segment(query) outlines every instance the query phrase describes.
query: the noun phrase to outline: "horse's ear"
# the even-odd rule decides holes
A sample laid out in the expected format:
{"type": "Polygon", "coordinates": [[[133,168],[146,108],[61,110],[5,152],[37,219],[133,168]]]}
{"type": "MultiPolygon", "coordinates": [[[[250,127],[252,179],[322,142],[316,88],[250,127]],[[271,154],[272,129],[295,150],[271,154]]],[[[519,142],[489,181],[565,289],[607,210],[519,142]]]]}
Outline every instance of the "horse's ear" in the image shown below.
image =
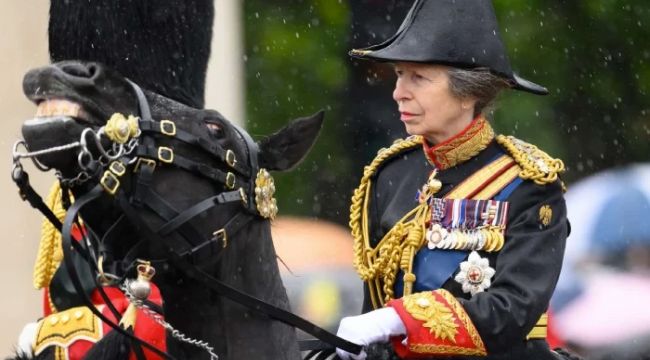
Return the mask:
{"type": "Polygon", "coordinates": [[[311,148],[315,141],[322,126],[325,113],[321,110],[314,115],[294,120],[277,132],[263,139],[259,143],[260,152],[259,155],[259,167],[272,171],[284,171],[292,168],[302,161],[311,148]]]}

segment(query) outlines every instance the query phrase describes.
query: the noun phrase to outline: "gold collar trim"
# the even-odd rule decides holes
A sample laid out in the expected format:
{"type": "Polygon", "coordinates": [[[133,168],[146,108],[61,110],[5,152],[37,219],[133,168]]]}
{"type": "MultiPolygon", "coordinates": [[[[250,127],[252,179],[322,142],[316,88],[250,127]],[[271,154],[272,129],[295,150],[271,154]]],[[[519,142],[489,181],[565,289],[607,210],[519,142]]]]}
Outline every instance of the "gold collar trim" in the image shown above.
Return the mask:
{"type": "Polygon", "coordinates": [[[455,166],[472,158],[487,147],[494,138],[495,134],[488,121],[484,117],[479,116],[468,125],[463,131],[451,138],[443,142],[432,147],[428,145],[427,141],[423,140],[423,148],[426,156],[431,164],[442,170],[455,166]]]}

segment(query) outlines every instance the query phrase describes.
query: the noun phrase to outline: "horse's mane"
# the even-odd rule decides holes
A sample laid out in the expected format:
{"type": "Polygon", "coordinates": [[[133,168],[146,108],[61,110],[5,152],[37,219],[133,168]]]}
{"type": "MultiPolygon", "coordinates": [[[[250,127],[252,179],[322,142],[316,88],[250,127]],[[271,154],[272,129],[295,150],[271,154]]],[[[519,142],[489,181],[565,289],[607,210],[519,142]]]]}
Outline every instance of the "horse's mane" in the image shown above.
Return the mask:
{"type": "Polygon", "coordinates": [[[203,108],[205,80],[210,50],[214,12],[213,0],[137,0],[101,0],[85,1],[51,0],[49,31],[49,51],[52,62],[72,59],[101,62],[147,89],[196,108],[203,108]]]}

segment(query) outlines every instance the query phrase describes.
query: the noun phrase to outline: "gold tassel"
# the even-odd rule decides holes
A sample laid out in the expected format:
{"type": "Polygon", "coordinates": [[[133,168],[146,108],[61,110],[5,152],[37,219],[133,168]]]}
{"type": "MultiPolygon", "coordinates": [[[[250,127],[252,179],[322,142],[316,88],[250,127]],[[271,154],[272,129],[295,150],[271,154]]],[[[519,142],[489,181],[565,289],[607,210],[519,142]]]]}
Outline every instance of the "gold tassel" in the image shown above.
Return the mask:
{"type": "MultiPolygon", "coordinates": [[[[61,245],[61,235],[55,227],[50,222],[47,218],[44,218],[41,227],[41,236],[37,255],[34,267],[33,284],[36,289],[48,287],[53,276],[62,260],[63,256],[61,245]]],[[[64,220],[66,213],[61,201],[61,190],[58,180],[52,186],[45,202],[46,204],[60,221],[64,220]]]]}

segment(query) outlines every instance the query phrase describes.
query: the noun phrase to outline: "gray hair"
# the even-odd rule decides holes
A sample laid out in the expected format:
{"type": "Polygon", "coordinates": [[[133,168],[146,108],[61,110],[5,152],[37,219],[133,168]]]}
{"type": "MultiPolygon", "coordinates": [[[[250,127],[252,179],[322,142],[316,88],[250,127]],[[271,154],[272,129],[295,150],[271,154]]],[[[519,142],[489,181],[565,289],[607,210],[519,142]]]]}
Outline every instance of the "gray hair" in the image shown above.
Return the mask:
{"type": "Polygon", "coordinates": [[[450,92],[455,96],[462,99],[469,98],[477,99],[474,110],[474,117],[490,110],[495,99],[501,90],[511,87],[511,83],[507,80],[491,73],[488,68],[462,69],[453,67],[448,70],[450,92]]]}

